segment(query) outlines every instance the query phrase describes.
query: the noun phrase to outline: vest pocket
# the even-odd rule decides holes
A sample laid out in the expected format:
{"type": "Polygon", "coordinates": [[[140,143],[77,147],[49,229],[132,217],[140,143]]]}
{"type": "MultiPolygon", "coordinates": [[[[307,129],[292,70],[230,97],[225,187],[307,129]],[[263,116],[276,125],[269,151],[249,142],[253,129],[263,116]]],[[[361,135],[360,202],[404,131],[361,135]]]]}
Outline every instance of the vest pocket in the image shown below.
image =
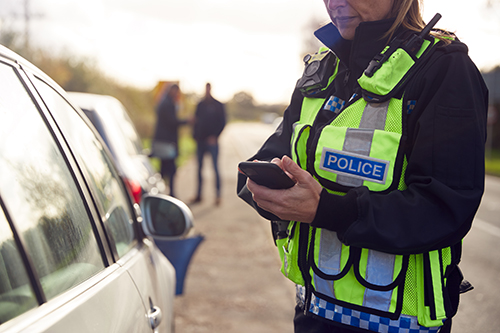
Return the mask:
{"type": "Polygon", "coordinates": [[[315,136],[311,137],[308,158],[308,169],[318,180],[325,187],[330,190],[345,192],[353,187],[366,186],[370,191],[379,192],[385,192],[397,189],[400,184],[403,165],[403,154],[404,138],[402,134],[402,100],[393,99],[383,103],[368,103],[360,98],[345,109],[329,124],[314,132],[315,136]]]}
{"type": "Polygon", "coordinates": [[[298,265],[299,243],[299,238],[300,234],[299,227],[299,222],[291,221],[287,229],[288,237],[286,238],[276,240],[276,242],[278,249],[282,265],[281,266],[281,271],[283,275],[295,283],[304,286],[305,284],[303,279],[302,274],[298,265]]]}
{"type": "Polygon", "coordinates": [[[369,129],[359,129],[329,126],[323,129],[315,147],[314,162],[314,173],[323,185],[332,190],[347,190],[353,187],[366,186],[372,191],[381,192],[395,189],[399,184],[399,177],[401,170],[396,165],[401,157],[399,148],[401,140],[401,134],[369,129]]]}
{"type": "Polygon", "coordinates": [[[326,229],[314,228],[313,231],[313,237],[311,241],[313,245],[309,253],[309,259],[311,263],[311,267],[315,274],[327,280],[338,280],[347,274],[352,264],[352,258],[350,254],[350,248],[341,243],[337,236],[337,233],[326,229]]]}
{"type": "Polygon", "coordinates": [[[367,249],[361,249],[360,254],[360,259],[354,262],[355,267],[354,271],[357,279],[364,287],[375,290],[382,291],[389,291],[394,289],[398,286],[403,284],[408,267],[409,256],[395,255],[367,249]]]}
{"type": "Polygon", "coordinates": [[[350,247],[343,244],[339,241],[335,232],[322,229],[314,229],[311,241],[312,246],[309,251],[310,272],[312,279],[313,292],[319,297],[333,303],[353,309],[393,319],[397,319],[401,314],[405,279],[408,266],[409,257],[388,254],[377,251],[350,247]]]}

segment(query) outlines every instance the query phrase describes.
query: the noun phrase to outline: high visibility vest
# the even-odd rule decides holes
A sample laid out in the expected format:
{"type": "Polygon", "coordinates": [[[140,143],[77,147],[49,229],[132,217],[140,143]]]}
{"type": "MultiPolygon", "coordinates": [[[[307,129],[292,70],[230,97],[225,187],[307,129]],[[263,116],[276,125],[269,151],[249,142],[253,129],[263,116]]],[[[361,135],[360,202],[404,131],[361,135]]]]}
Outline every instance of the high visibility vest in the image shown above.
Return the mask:
{"type": "MultiPolygon", "coordinates": [[[[410,328],[418,332],[436,332],[452,311],[446,288],[446,280],[456,262],[450,247],[425,253],[408,255],[394,255],[370,249],[348,246],[340,242],[335,232],[291,220],[288,226],[288,237],[276,240],[282,262],[281,269],[284,275],[297,284],[303,286],[306,309],[310,312],[333,321],[378,332],[407,332],[410,328]]],[[[349,105],[344,108],[345,102],[332,95],[328,100],[320,98],[304,98],[300,120],[295,123],[291,143],[292,158],[300,166],[311,173],[331,194],[344,195],[351,187],[366,186],[371,192],[386,193],[396,190],[405,191],[404,175],[406,168],[406,158],[403,152],[403,113],[408,109],[403,104],[403,98],[391,98],[381,103],[372,103],[359,96],[353,96],[349,105]],[[337,113],[331,122],[319,129],[311,131],[313,123],[319,111],[325,109],[337,113]]],[[[398,82],[388,83],[386,67],[380,69],[381,77],[361,78],[357,81],[363,89],[377,90],[375,94],[390,91],[398,82]]],[[[391,76],[403,78],[412,67],[393,64],[393,69],[407,68],[402,72],[391,76]]],[[[434,43],[427,41],[417,55],[420,56],[433,48],[434,43]]]]}

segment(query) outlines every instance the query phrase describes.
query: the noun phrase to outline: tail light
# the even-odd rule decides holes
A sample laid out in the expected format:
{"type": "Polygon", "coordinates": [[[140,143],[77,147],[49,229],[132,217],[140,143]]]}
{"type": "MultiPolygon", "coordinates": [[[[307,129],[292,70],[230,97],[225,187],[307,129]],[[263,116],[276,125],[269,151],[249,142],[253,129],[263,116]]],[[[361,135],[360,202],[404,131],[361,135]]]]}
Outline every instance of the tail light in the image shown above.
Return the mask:
{"type": "Polygon", "coordinates": [[[134,203],[140,203],[140,202],[142,195],[142,189],[138,181],[129,179],[124,177],[124,181],[134,200],[134,203]]]}

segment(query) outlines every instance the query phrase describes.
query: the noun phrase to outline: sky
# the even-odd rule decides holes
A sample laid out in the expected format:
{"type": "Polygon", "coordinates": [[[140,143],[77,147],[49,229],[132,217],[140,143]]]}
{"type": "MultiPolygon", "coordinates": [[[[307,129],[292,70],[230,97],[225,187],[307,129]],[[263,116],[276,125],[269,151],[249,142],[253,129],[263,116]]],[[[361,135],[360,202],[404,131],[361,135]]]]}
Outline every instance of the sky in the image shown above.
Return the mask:
{"type": "MultiPolygon", "coordinates": [[[[206,82],[211,82],[213,95],[224,102],[230,100],[236,92],[245,91],[251,94],[259,104],[288,103],[296,82],[303,70],[304,40],[314,38],[311,28],[307,28],[311,22],[328,23],[328,17],[322,0],[84,0],[0,0],[0,17],[18,17],[17,24],[22,24],[23,4],[28,2],[31,14],[29,26],[30,44],[57,52],[93,59],[105,73],[123,83],[150,90],[160,81],[179,81],[181,90],[202,95],[206,82]]],[[[500,2],[497,11],[486,8],[486,0],[425,0],[424,17],[427,22],[438,12],[444,16],[436,27],[456,32],[459,38],[469,46],[471,58],[481,70],[488,70],[500,64],[500,2]]]]}

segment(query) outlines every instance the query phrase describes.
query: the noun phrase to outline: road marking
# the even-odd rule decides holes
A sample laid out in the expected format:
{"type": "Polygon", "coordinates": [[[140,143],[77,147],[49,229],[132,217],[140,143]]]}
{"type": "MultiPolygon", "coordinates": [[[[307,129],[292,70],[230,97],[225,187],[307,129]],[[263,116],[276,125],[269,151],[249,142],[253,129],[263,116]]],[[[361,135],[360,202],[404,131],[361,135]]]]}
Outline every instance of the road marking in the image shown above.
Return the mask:
{"type": "Polygon", "coordinates": [[[473,221],[473,226],[492,235],[500,238],[500,228],[492,224],[478,218],[475,218],[474,223],[473,221]]]}

